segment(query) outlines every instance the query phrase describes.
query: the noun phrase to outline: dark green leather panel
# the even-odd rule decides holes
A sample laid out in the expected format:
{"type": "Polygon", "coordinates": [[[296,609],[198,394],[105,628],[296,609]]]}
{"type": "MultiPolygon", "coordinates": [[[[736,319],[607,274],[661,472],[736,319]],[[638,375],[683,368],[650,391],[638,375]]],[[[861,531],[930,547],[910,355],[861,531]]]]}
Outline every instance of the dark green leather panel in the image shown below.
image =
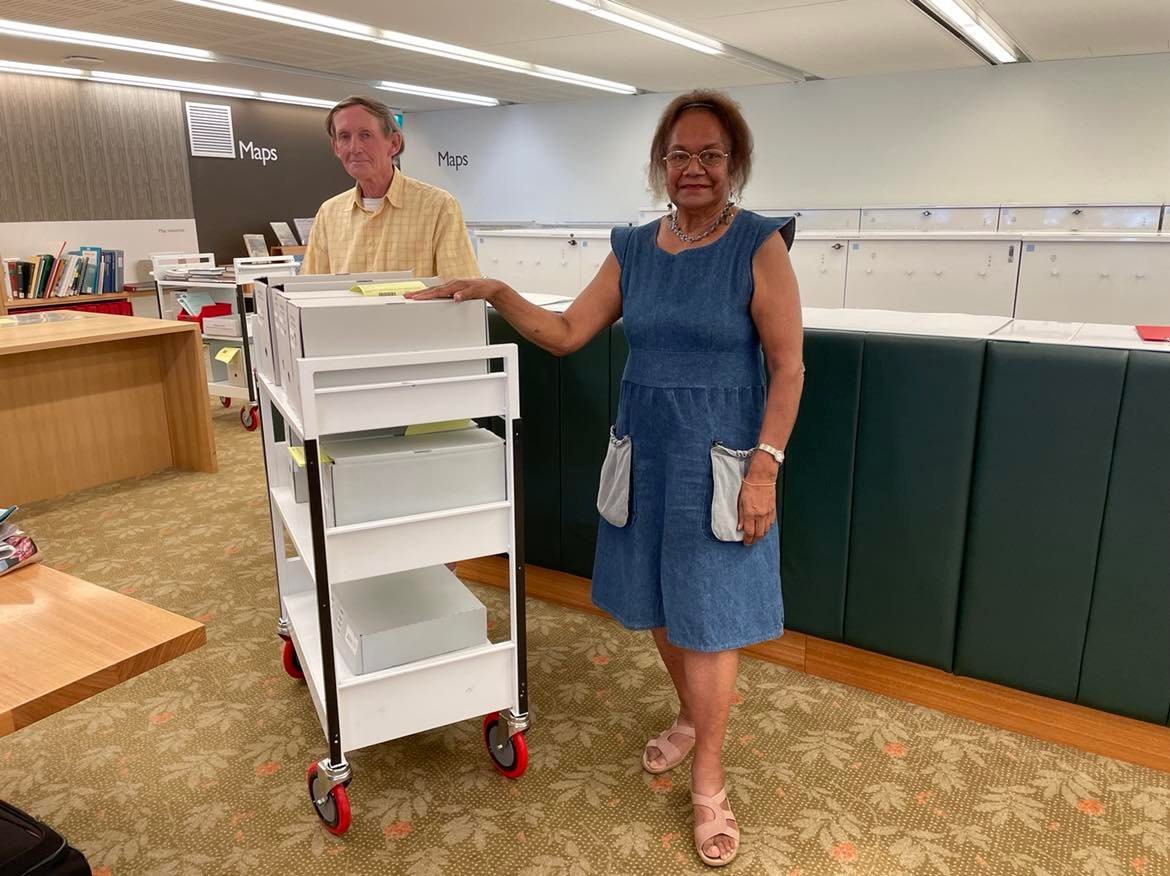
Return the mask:
{"type": "Polygon", "coordinates": [[[1170,717],[1170,354],[1131,352],[1129,361],[1114,452],[1078,696],[1081,704],[1164,724],[1170,717]]]}
{"type": "Polygon", "coordinates": [[[989,342],[976,453],[955,662],[955,672],[1070,701],[1076,697],[1110,465],[1127,356],[1124,351],[1005,342],[989,342]]]}
{"type": "Polygon", "coordinates": [[[492,344],[516,343],[519,352],[524,492],[525,552],[528,563],[559,569],[561,562],[561,543],[560,520],[561,506],[560,415],[560,360],[524,339],[496,311],[489,311],[489,333],[492,344]]]}
{"type": "Polygon", "coordinates": [[[869,334],[865,342],[853,496],[844,639],[849,644],[947,670],[951,669],[985,347],[985,341],[869,334]]]}
{"type": "Polygon", "coordinates": [[[563,358],[560,363],[561,409],[561,569],[576,575],[591,577],[599,516],[596,507],[599,473],[606,452],[610,422],[610,332],[606,329],[579,351],[563,358]]]}
{"type": "Polygon", "coordinates": [[[807,330],[804,337],[805,383],[797,421],[787,447],[783,476],[781,531],[781,575],[787,627],[825,638],[841,641],[843,630],[855,444],[865,334],[807,330]]]}

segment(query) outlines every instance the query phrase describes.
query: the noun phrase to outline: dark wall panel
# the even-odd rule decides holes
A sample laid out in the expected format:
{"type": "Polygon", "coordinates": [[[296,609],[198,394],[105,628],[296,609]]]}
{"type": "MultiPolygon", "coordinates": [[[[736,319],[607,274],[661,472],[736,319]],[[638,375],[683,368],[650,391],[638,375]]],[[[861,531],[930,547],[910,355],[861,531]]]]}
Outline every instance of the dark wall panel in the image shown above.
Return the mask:
{"type": "Polygon", "coordinates": [[[850,644],[943,669],[951,670],[985,345],[983,341],[869,334],[865,346],[852,513],[844,641],[850,644]]]}
{"type": "Polygon", "coordinates": [[[1132,351],[1129,360],[1111,472],[1078,699],[1081,704],[1164,724],[1170,714],[1170,463],[1170,354],[1132,351]]]}
{"type": "Polygon", "coordinates": [[[962,674],[1069,701],[1076,698],[1127,356],[1126,351],[991,341],[988,349],[975,462],[954,671],[962,674]]]}
{"type": "MultiPolygon", "coordinates": [[[[218,264],[246,254],[242,236],[246,233],[264,233],[270,248],[278,243],[268,223],[285,220],[295,231],[294,218],[313,217],[323,201],[354,185],[332,152],[324,126],[327,110],[264,102],[184,94],[183,101],[231,106],[237,158],[189,158],[192,197],[201,251],[215,252],[218,264]],[[276,150],[277,160],[265,162],[240,156],[239,141],[276,150]]],[[[178,109],[184,137],[186,130],[185,107],[178,109]]],[[[183,155],[190,154],[185,145],[183,155]]]]}
{"type": "Polygon", "coordinates": [[[806,330],[804,340],[805,383],[797,421],[788,445],[783,472],[781,531],[781,576],[787,627],[837,641],[842,640],[853,487],[856,434],[865,334],[806,330]]]}

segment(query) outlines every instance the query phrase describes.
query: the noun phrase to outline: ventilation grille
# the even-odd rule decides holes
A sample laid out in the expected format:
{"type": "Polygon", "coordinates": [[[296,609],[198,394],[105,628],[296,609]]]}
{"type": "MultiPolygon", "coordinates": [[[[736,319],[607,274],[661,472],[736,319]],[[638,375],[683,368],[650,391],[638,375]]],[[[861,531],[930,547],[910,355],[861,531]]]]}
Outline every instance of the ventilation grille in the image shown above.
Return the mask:
{"type": "Polygon", "coordinates": [[[189,102],[185,104],[189,134],[191,156],[196,157],[235,158],[235,144],[231,110],[230,106],[189,102]]]}

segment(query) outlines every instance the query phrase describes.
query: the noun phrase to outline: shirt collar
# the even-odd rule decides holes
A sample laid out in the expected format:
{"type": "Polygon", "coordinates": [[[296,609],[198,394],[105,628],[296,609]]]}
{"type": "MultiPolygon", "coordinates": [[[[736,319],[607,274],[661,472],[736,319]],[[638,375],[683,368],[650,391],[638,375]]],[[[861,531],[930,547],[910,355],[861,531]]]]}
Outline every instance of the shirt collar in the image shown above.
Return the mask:
{"type": "MultiPolygon", "coordinates": [[[[383,199],[388,201],[395,209],[403,206],[405,183],[405,179],[402,171],[396,168],[389,187],[383,199]]],[[[353,208],[362,208],[362,197],[360,185],[356,181],[353,190],[353,208]]]]}

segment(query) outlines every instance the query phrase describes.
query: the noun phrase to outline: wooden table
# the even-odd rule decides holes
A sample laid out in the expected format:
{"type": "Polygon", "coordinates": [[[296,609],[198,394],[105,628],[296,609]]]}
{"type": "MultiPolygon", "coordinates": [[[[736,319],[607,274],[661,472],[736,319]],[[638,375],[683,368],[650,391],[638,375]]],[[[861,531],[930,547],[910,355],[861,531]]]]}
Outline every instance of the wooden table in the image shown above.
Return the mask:
{"type": "Polygon", "coordinates": [[[206,637],[202,624],[36,563],[0,578],[0,689],[0,736],[6,735],[203,645],[206,637]]]}
{"type": "Polygon", "coordinates": [[[199,329],[194,323],[65,311],[51,314],[8,315],[0,321],[0,504],[25,503],[59,496],[93,486],[172,468],[215,473],[217,466],[199,329]],[[50,321],[25,323],[43,317],[51,317],[50,321]]]}

